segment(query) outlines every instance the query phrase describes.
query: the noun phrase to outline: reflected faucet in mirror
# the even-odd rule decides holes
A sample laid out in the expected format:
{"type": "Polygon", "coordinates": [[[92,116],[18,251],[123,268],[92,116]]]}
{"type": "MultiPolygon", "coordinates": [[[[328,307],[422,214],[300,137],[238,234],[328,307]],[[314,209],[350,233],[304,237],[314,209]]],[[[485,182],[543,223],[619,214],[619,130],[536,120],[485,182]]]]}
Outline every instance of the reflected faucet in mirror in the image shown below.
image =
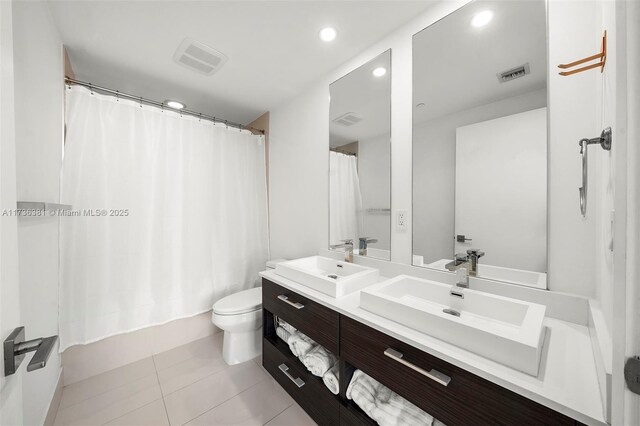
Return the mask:
{"type": "Polygon", "coordinates": [[[378,241],[379,240],[367,237],[360,237],[359,240],[359,249],[358,254],[362,256],[367,256],[367,250],[368,244],[377,243],[378,241]]]}
{"type": "Polygon", "coordinates": [[[351,263],[353,262],[353,240],[351,239],[345,239],[347,240],[343,240],[342,239],[343,243],[330,246],[330,249],[334,249],[343,248],[345,249],[345,261],[351,263]]]}

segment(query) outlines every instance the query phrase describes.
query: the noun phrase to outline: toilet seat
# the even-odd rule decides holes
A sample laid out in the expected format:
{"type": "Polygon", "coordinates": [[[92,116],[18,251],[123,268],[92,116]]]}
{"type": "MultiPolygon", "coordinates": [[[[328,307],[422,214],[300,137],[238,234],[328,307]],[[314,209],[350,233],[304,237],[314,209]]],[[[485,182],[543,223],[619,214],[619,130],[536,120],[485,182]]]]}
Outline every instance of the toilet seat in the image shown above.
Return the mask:
{"type": "Polygon", "coordinates": [[[217,315],[238,315],[256,311],[262,308],[262,287],[257,287],[251,289],[238,292],[225,297],[217,301],[213,306],[213,313],[217,315]]]}

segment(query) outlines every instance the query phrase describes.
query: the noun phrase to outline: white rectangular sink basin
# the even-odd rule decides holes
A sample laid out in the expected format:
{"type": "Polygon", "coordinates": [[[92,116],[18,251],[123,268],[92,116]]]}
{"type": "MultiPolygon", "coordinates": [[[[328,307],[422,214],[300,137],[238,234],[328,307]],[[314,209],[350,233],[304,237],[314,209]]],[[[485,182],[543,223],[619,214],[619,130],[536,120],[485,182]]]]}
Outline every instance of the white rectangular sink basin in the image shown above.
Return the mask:
{"type": "Polygon", "coordinates": [[[404,275],[401,275],[365,289],[361,293],[360,307],[366,310],[487,358],[537,377],[545,330],[543,323],[546,307],[542,305],[458,287],[404,275]],[[453,291],[464,296],[463,298],[449,293],[453,291]],[[456,311],[453,313],[446,313],[444,309],[456,311]],[[461,314],[455,317],[455,312],[461,314]]]}
{"type": "MultiPolygon", "coordinates": [[[[480,263],[478,267],[477,277],[481,278],[512,283],[536,288],[545,289],[547,284],[546,273],[510,268],[488,265],[480,263]]],[[[445,265],[452,261],[449,259],[442,259],[424,266],[442,270],[446,270],[445,265]]]]}
{"type": "Polygon", "coordinates": [[[275,273],[286,278],[333,297],[340,297],[378,282],[379,270],[320,256],[313,256],[304,258],[278,263],[275,269],[275,273]]]}

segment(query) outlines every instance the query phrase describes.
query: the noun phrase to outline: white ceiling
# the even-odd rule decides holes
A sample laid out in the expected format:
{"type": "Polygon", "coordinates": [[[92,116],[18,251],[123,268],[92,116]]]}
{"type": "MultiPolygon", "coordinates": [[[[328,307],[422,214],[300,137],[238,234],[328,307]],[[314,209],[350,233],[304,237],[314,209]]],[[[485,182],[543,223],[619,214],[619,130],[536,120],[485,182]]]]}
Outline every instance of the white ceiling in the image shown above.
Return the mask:
{"type": "Polygon", "coordinates": [[[49,0],[52,14],[68,52],[77,78],[85,81],[156,100],[175,99],[186,103],[189,109],[247,124],[263,113],[295,96],[312,83],[428,8],[434,2],[428,1],[111,1],[83,1],[49,0]],[[213,76],[200,75],[175,63],[172,58],[177,47],[188,36],[228,55],[229,61],[213,76]],[[338,28],[338,37],[333,43],[322,43],[318,37],[318,30],[329,25],[338,28]]]}
{"type": "Polygon", "coordinates": [[[391,51],[387,51],[330,85],[330,146],[335,147],[383,134],[389,134],[391,125],[391,87],[390,83],[391,73],[391,51]],[[345,126],[332,121],[338,117],[349,112],[358,114],[363,120],[350,126],[345,126]],[[380,66],[388,70],[384,76],[379,77],[373,76],[372,71],[380,66]]]}
{"type": "Polygon", "coordinates": [[[419,123],[456,112],[546,87],[547,61],[546,13],[544,0],[530,0],[510,1],[499,0],[495,1],[475,1],[458,10],[414,36],[413,55],[414,123],[419,123]],[[529,62],[531,73],[521,78],[500,84],[496,74],[512,69],[529,62]],[[476,28],[470,25],[473,16],[481,10],[491,10],[495,13],[493,19],[486,27],[476,28]],[[424,108],[416,108],[417,103],[426,103],[424,108]]]}

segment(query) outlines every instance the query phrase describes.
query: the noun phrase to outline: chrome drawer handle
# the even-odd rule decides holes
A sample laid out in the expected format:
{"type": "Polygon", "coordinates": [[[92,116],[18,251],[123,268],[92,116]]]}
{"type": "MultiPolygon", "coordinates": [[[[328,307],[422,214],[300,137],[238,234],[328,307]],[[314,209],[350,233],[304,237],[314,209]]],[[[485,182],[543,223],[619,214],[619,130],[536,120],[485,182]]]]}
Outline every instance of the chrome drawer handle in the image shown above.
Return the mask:
{"type": "Polygon", "coordinates": [[[447,386],[451,381],[450,377],[434,369],[428,372],[425,370],[403,359],[403,354],[391,348],[389,348],[384,351],[384,355],[385,355],[398,362],[410,368],[424,376],[442,385],[447,386]]]}
{"type": "Polygon", "coordinates": [[[289,368],[284,363],[279,365],[279,369],[295,384],[296,384],[298,388],[301,388],[306,383],[301,379],[292,377],[290,373],[288,372],[289,368]]]}
{"type": "Polygon", "coordinates": [[[280,295],[276,297],[297,309],[301,309],[304,308],[304,305],[298,302],[294,302],[290,301],[286,295],[280,295]]]}

